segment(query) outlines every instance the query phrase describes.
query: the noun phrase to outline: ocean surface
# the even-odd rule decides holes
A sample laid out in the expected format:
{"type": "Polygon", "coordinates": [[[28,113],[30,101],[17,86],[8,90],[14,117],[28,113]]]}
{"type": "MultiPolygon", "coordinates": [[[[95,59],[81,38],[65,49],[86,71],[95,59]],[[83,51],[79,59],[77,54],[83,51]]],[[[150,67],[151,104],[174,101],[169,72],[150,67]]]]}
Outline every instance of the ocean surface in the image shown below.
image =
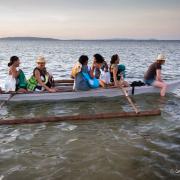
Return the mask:
{"type": "MultiPolygon", "coordinates": [[[[173,180],[180,179],[180,89],[177,90],[163,98],[158,95],[141,95],[132,97],[141,110],[161,109],[163,115],[154,117],[128,118],[115,119],[96,121],[77,121],[28,125],[0,126],[0,180],[53,180],[55,179],[72,180],[155,180],[162,179],[173,180]]],[[[89,56],[89,63],[91,64],[93,58],[93,54],[98,53],[102,54],[108,63],[113,54],[119,54],[122,63],[126,65],[127,71],[127,80],[143,80],[143,75],[147,68],[154,60],[158,53],[164,53],[167,57],[166,63],[163,67],[162,72],[163,78],[166,80],[180,79],[180,41],[41,41],[10,41],[4,40],[0,42],[0,86],[3,87],[7,74],[7,64],[11,56],[16,55],[20,57],[21,61],[21,66],[27,77],[30,77],[35,66],[35,61],[37,56],[42,55],[47,59],[47,69],[54,75],[55,79],[69,79],[72,66],[78,59],[80,55],[85,54],[89,56]]],[[[102,112],[133,111],[124,97],[109,99],[93,99],[86,102],[82,101],[75,102],[51,103],[44,103],[40,102],[30,103],[8,103],[0,109],[0,113],[1,119],[7,119],[31,117],[79,114],[92,114],[102,112]]]]}

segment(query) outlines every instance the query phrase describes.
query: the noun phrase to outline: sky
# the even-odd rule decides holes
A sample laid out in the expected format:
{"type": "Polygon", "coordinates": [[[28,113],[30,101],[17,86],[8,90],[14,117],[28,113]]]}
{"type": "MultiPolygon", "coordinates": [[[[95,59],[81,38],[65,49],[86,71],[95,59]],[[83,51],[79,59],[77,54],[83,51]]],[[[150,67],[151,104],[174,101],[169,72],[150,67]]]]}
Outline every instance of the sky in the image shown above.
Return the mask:
{"type": "Polygon", "coordinates": [[[120,38],[149,39],[151,38],[156,39],[165,39],[180,40],[180,0],[0,0],[0,37],[26,36],[45,37],[64,39],[97,39],[120,38]]]}

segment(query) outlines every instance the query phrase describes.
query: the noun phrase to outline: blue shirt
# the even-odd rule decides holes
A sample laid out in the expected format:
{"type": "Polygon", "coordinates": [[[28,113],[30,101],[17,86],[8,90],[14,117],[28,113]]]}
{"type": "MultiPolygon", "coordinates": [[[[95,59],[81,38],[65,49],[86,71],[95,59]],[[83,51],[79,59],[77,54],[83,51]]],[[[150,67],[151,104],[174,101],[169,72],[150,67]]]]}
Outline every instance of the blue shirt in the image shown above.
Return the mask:
{"type": "Polygon", "coordinates": [[[82,72],[87,73],[89,73],[88,66],[84,65],[83,65],[81,70],[82,71],[78,73],[75,78],[75,87],[74,85],[75,90],[77,90],[86,91],[90,89],[88,82],[86,81],[82,74],[82,72]]]}

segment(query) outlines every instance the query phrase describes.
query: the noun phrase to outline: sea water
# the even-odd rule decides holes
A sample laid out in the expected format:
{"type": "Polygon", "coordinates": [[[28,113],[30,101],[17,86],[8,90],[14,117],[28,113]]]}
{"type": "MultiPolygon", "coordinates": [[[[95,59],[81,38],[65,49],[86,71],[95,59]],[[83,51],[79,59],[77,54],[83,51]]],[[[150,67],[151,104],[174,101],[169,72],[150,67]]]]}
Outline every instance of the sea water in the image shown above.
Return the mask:
{"type": "MultiPolygon", "coordinates": [[[[95,121],[81,121],[37,124],[33,125],[0,126],[0,180],[29,179],[45,180],[64,179],[70,180],[74,179],[83,180],[114,180],[124,179],[122,180],[167,179],[180,179],[180,88],[175,91],[164,98],[160,98],[159,95],[140,95],[133,98],[137,105],[142,110],[161,109],[163,115],[153,117],[125,118],[95,121]]],[[[31,76],[34,68],[37,56],[41,55],[45,56],[47,63],[47,69],[54,75],[55,79],[69,79],[71,70],[74,63],[76,63],[80,55],[84,54],[89,56],[89,63],[91,64],[95,53],[101,53],[109,64],[112,54],[119,54],[122,63],[126,66],[127,80],[142,80],[144,73],[159,53],[164,53],[167,58],[166,64],[162,67],[162,75],[165,80],[169,80],[180,79],[180,41],[16,41],[9,41],[0,41],[0,85],[2,88],[7,76],[9,58],[14,55],[20,57],[21,63],[20,67],[25,73],[27,78],[31,76]]],[[[9,103],[0,109],[0,113],[1,119],[7,119],[43,116],[67,115],[78,114],[91,114],[105,112],[133,111],[124,97],[117,98],[85,101],[58,103],[44,103],[40,102],[28,103],[9,103]]]]}

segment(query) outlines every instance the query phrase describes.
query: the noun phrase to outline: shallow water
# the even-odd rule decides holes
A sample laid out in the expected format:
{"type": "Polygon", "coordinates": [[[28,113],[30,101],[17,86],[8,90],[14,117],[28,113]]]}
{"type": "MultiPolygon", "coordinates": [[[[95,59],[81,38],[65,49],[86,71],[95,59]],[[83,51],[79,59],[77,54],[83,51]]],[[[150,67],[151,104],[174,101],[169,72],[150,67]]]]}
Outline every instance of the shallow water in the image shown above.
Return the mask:
{"type": "MultiPolygon", "coordinates": [[[[133,98],[137,105],[143,110],[147,110],[160,108],[163,111],[161,116],[150,117],[113,119],[94,121],[80,121],[38,124],[32,125],[8,126],[0,126],[0,180],[29,179],[34,179],[38,180],[45,179],[77,179],[82,180],[101,179],[106,180],[126,179],[130,180],[159,179],[179,179],[180,175],[180,111],[180,88],[173,93],[168,95],[164,98],[160,98],[159,95],[141,95],[133,98]]],[[[6,65],[10,56],[15,54],[21,57],[23,70],[30,77],[33,67],[35,57],[40,54],[44,54],[48,60],[48,69],[55,74],[55,78],[69,78],[69,73],[73,64],[79,56],[83,53],[87,54],[91,57],[96,52],[102,53],[108,61],[111,55],[118,52],[122,58],[122,62],[127,65],[127,79],[141,79],[147,65],[152,62],[156,55],[163,50],[168,57],[167,63],[163,68],[163,76],[167,79],[179,79],[180,75],[180,42],[171,42],[163,41],[157,42],[145,41],[107,41],[109,42],[95,41],[39,42],[31,41],[19,42],[15,41],[2,41],[0,45],[1,52],[0,57],[1,83],[6,75],[6,65]]],[[[100,100],[94,99],[88,102],[44,103],[10,103],[6,105],[0,110],[1,119],[43,116],[81,114],[91,114],[103,112],[131,111],[131,108],[123,97],[107,99],[100,100]]]]}

